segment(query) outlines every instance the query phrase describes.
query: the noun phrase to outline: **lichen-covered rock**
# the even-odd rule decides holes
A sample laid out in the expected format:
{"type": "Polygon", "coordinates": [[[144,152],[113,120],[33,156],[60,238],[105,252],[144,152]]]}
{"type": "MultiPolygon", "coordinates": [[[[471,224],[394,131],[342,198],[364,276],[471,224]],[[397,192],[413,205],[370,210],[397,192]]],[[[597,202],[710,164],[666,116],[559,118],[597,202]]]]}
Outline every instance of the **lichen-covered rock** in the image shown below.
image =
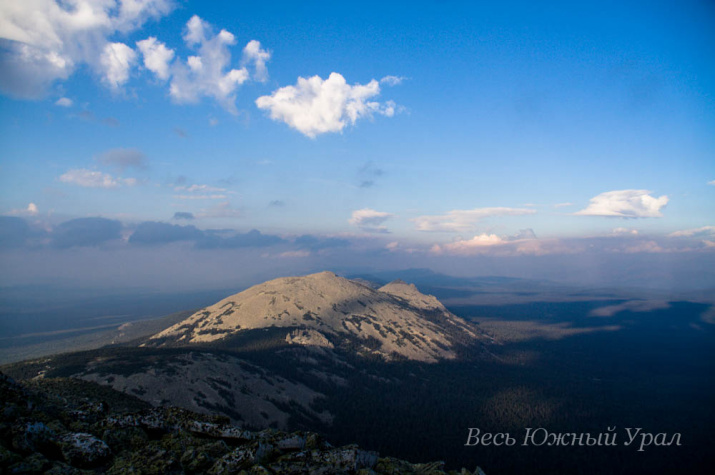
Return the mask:
{"type": "Polygon", "coordinates": [[[108,445],[102,440],[91,434],[85,433],[69,433],[61,437],[60,441],[62,454],[67,462],[71,465],[82,468],[92,468],[101,464],[111,456],[112,452],[108,445]]]}

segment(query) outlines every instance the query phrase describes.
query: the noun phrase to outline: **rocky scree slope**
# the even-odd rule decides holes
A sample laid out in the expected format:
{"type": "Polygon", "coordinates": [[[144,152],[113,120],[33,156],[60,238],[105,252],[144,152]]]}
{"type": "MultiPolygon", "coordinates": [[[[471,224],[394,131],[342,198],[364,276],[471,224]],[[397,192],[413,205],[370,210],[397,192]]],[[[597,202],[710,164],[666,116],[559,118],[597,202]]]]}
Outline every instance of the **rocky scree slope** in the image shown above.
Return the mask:
{"type": "MultiPolygon", "coordinates": [[[[442,462],[415,464],[363,450],[354,445],[334,447],[313,432],[286,433],[275,430],[252,432],[230,425],[225,417],[204,415],[169,407],[151,409],[139,400],[92,383],[63,379],[44,379],[20,384],[0,372],[0,473],[18,473],[81,474],[92,473],[122,474],[127,473],[154,474],[285,474],[471,474],[467,470],[444,472],[442,462]]],[[[473,474],[484,474],[478,467],[473,474]]]]}

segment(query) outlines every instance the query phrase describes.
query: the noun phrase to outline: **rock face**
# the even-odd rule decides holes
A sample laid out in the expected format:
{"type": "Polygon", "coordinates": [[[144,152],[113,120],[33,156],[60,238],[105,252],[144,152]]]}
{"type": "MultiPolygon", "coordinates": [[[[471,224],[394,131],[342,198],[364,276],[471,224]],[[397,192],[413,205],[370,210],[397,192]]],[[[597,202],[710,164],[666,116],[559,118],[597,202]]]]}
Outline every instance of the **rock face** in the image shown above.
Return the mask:
{"type": "MultiPolygon", "coordinates": [[[[445,474],[442,462],[415,464],[388,457],[381,458],[377,452],[363,450],[354,445],[334,447],[317,434],[308,432],[286,433],[271,429],[258,432],[243,430],[229,424],[226,418],[204,415],[169,407],[131,412],[119,411],[108,404],[85,397],[87,392],[78,395],[66,394],[76,384],[62,380],[43,381],[48,386],[26,388],[0,373],[0,473],[44,473],[67,474],[92,473],[122,474],[127,473],[160,474],[222,474],[226,473],[271,474],[445,474]],[[48,392],[59,387],[65,388],[62,397],[48,392]]],[[[122,401],[117,407],[138,404],[129,397],[117,393],[112,398],[122,401]]],[[[473,473],[463,469],[448,473],[465,475],[473,473]]],[[[478,467],[474,474],[483,474],[478,467]]]]}
{"type": "Polygon", "coordinates": [[[362,353],[378,355],[388,360],[399,358],[427,362],[456,358],[458,346],[472,344],[481,338],[481,333],[475,326],[452,314],[434,297],[420,293],[414,285],[396,281],[377,289],[338,276],[330,272],[323,272],[302,277],[279,278],[253,287],[197,312],[185,320],[151,337],[150,344],[199,344],[219,341],[243,331],[270,327],[291,328],[285,337],[290,343],[326,347],[337,346],[348,341],[362,353]],[[302,333],[292,333],[295,328],[307,330],[302,333]]]}

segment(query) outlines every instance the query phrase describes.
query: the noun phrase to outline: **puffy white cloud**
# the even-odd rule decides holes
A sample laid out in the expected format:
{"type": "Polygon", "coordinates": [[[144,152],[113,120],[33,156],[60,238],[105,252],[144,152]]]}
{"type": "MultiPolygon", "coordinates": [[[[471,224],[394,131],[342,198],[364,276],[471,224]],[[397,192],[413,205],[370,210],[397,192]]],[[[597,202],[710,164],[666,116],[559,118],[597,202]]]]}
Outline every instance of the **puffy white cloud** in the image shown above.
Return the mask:
{"type": "Polygon", "coordinates": [[[137,184],[137,180],[133,178],[116,178],[109,174],[87,169],[72,169],[60,176],[59,179],[61,182],[89,188],[116,188],[122,186],[133,186],[137,184]]]}
{"type": "Polygon", "coordinates": [[[707,183],[707,184],[713,186],[715,186],[715,180],[712,180],[707,183]]]}
{"type": "Polygon", "coordinates": [[[271,54],[269,51],[262,49],[260,42],[256,40],[252,40],[243,48],[243,57],[242,64],[246,64],[253,63],[255,71],[254,74],[254,79],[259,81],[264,82],[268,79],[268,75],[266,66],[266,62],[270,60],[271,54]]]}
{"type": "Polygon", "coordinates": [[[189,47],[197,50],[197,55],[188,57],[185,63],[179,60],[174,62],[171,70],[172,76],[170,87],[170,96],[176,103],[196,103],[203,97],[212,97],[227,110],[232,113],[237,113],[235,102],[235,93],[238,87],[249,79],[248,70],[244,67],[237,69],[229,69],[231,62],[231,53],[228,47],[236,44],[236,40],[233,34],[225,30],[221,30],[218,34],[213,35],[211,26],[197,16],[193,16],[187,24],[184,40],[189,47]]]}
{"type": "Polygon", "coordinates": [[[565,202],[561,203],[558,203],[553,205],[554,208],[559,208],[573,206],[573,203],[569,202],[565,202]]]}
{"type": "Polygon", "coordinates": [[[333,72],[325,81],[317,75],[309,78],[298,77],[296,85],[279,88],[270,95],[259,97],[255,103],[260,109],[267,110],[271,119],[284,122],[310,138],[314,138],[319,134],[331,132],[340,132],[348,125],[354,125],[357,120],[378,114],[390,117],[394,115],[397,106],[391,100],[383,103],[369,100],[381,93],[378,81],[373,80],[366,84],[349,85],[341,74],[333,72]]]}
{"type": "Polygon", "coordinates": [[[105,47],[101,56],[100,61],[103,71],[103,81],[114,91],[118,90],[128,81],[130,70],[136,61],[136,52],[124,43],[108,43],[105,47]]]}
{"type": "Polygon", "coordinates": [[[394,216],[394,215],[390,213],[377,211],[369,208],[362,209],[353,211],[349,223],[358,227],[364,231],[375,233],[386,233],[390,231],[384,226],[382,226],[383,223],[394,216]]]}
{"type": "Polygon", "coordinates": [[[55,105],[63,107],[70,107],[73,105],[73,101],[71,99],[64,97],[62,97],[55,102],[55,105]]]}
{"type": "Polygon", "coordinates": [[[155,74],[160,80],[167,80],[170,75],[169,67],[174,58],[175,54],[174,50],[167,48],[165,44],[159,41],[153,36],[135,43],[142,54],[144,67],[155,74]]]}
{"type": "Polygon", "coordinates": [[[3,44],[0,53],[0,89],[13,96],[23,98],[37,98],[42,96],[54,81],[67,79],[80,64],[87,64],[101,75],[104,83],[115,89],[127,80],[132,56],[128,46],[110,41],[111,36],[117,33],[127,33],[137,29],[150,18],[157,18],[168,13],[172,7],[171,0],[103,0],[99,1],[77,0],[24,0],[0,2],[0,38],[3,44]]]}
{"type": "Polygon", "coordinates": [[[660,210],[665,207],[669,200],[666,194],[657,198],[650,195],[651,192],[647,190],[616,190],[602,193],[591,199],[588,207],[575,213],[575,215],[631,218],[662,217],[660,210]]]}
{"type": "Polygon", "coordinates": [[[476,223],[482,219],[495,216],[514,216],[535,214],[536,210],[531,209],[500,207],[488,207],[486,208],[477,208],[470,210],[455,210],[449,211],[446,215],[426,216],[422,216],[412,219],[416,226],[416,230],[423,231],[458,232],[470,231],[476,223]]]}

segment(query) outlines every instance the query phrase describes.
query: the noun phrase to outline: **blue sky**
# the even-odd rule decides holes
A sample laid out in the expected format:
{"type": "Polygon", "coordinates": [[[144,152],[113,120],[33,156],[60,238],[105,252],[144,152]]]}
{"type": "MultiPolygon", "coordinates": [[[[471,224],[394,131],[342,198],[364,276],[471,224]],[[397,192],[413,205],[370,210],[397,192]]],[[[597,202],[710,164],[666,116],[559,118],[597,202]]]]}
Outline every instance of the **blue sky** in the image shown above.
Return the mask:
{"type": "MultiPolygon", "coordinates": [[[[29,266],[47,252],[57,259],[100,259],[122,251],[140,260],[139,246],[150,246],[169,260],[210,248],[213,255],[241,251],[252,259],[285,257],[295,269],[365,261],[374,265],[415,266],[428,261],[446,271],[459,259],[582,255],[594,250],[609,255],[697,254],[712,260],[715,236],[715,7],[708,1],[662,2],[362,2],[268,2],[74,1],[37,0],[0,3],[0,214],[5,215],[1,255],[7,269],[29,266]],[[296,239],[304,234],[318,241],[309,246],[296,239]],[[164,227],[141,226],[159,221],[164,227]]],[[[24,271],[24,281],[63,278],[58,272],[24,271]]],[[[167,261],[158,260],[152,273],[170,272],[167,261]]],[[[14,283],[6,272],[2,283],[14,283]]]]}

